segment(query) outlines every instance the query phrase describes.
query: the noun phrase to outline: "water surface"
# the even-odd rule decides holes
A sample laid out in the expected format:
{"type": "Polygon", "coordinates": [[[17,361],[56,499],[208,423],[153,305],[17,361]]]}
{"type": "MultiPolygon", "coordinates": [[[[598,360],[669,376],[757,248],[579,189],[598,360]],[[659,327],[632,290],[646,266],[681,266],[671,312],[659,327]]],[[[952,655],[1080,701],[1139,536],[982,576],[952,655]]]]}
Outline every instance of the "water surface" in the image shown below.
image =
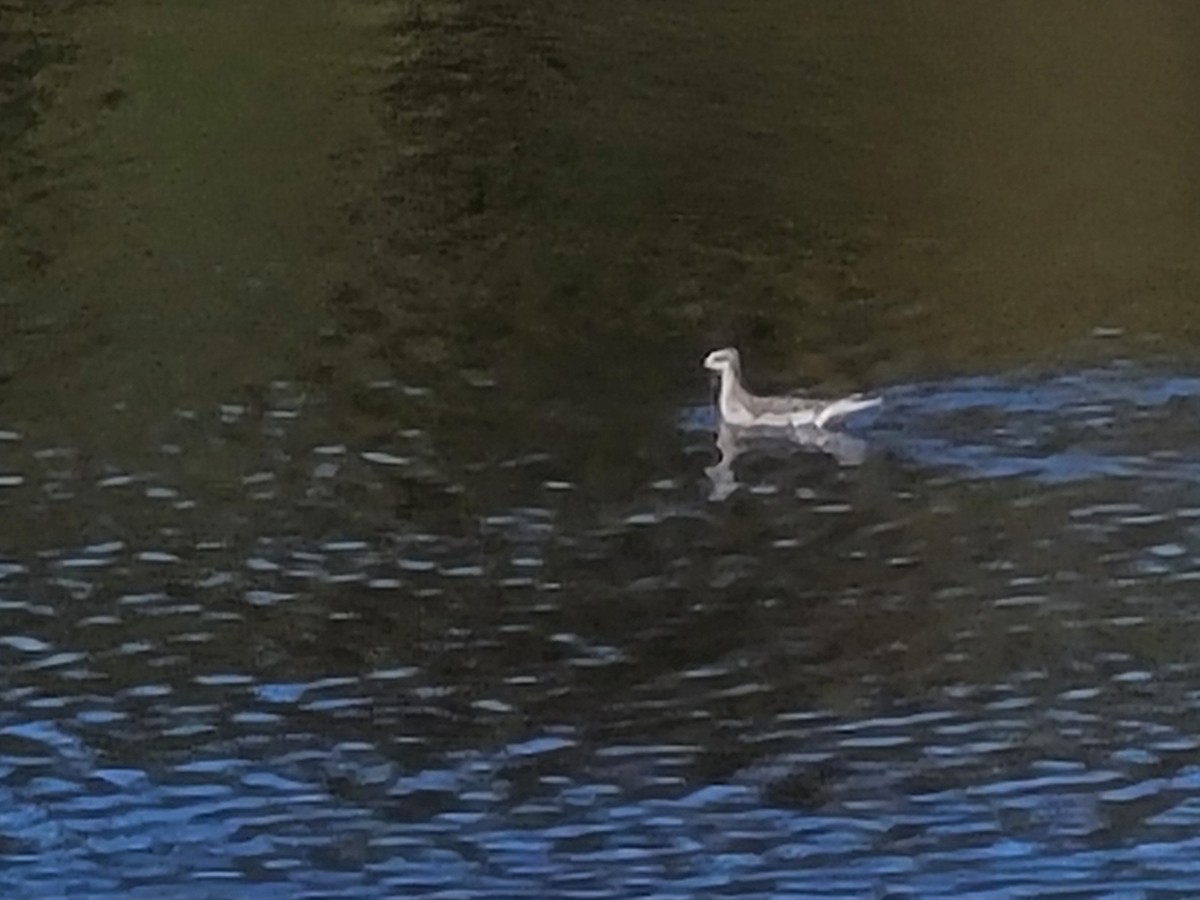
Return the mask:
{"type": "Polygon", "coordinates": [[[1200,384],[1191,321],[1197,225],[1186,161],[1195,157],[1187,4],[823,7],[703,4],[294,4],[287,10],[215,2],[191,11],[119,0],[4,19],[5,163],[0,412],[0,883],[6,896],[354,897],[1195,896],[1200,798],[1195,591],[1200,565],[1200,384]],[[756,388],[872,389],[885,404],[852,420],[838,445],[755,439],[720,456],[702,353],[737,342],[756,388]]]}

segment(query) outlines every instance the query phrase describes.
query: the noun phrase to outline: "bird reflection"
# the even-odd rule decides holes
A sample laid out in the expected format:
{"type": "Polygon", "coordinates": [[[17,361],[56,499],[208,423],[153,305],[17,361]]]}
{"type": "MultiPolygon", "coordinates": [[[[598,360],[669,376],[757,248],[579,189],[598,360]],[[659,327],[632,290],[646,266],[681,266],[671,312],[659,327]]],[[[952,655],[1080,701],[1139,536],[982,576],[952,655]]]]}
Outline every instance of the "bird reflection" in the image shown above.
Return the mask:
{"type": "Polygon", "coordinates": [[[841,466],[859,466],[866,457],[869,447],[866,441],[844,433],[811,426],[803,426],[790,429],[741,427],[733,426],[722,420],[717,423],[716,446],[720,455],[716,464],[704,469],[711,483],[709,500],[722,501],[736,491],[739,486],[733,466],[738,457],[751,448],[771,445],[792,447],[823,452],[835,458],[841,466]]]}

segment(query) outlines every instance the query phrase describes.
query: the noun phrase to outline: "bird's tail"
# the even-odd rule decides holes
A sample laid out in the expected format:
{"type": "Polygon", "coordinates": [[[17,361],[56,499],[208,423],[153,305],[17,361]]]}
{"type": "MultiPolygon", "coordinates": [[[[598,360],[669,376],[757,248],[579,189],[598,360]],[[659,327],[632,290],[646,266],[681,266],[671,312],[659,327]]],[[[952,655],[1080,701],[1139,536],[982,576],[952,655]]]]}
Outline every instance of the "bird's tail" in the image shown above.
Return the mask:
{"type": "Polygon", "coordinates": [[[814,424],[818,427],[823,427],[829,422],[843,418],[858,411],[877,406],[882,402],[881,398],[866,398],[861,395],[855,395],[829,403],[816,418],[814,424]]]}

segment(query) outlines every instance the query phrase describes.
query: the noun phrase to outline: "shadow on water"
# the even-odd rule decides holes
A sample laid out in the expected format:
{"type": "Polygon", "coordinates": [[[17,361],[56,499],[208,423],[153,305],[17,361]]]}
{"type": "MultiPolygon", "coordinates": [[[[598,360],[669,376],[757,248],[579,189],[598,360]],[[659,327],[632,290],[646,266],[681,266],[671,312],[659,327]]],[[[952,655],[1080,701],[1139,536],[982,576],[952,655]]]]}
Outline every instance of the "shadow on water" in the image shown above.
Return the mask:
{"type": "Polygon", "coordinates": [[[80,6],[59,24],[80,38],[77,61],[34,80],[49,87],[11,143],[32,160],[2,226],[45,253],[36,266],[6,243],[0,299],[19,321],[0,346],[15,362],[0,395],[0,889],[5,896],[508,897],[877,896],[1196,895],[1200,801],[1195,588],[1200,570],[1199,383],[1189,342],[1195,220],[1171,192],[1196,144],[1185,115],[1190,58],[1170,51],[1196,24],[1186,4],[1057,6],[817,7],[699,3],[296,5],[207,4],[191,9],[114,1],[80,6]],[[886,403],[833,439],[717,446],[701,353],[732,342],[747,348],[756,385],[873,389],[886,403]],[[385,84],[378,133],[347,84],[385,84]],[[1129,340],[1080,340],[1099,327],[1125,328],[1129,340]],[[1106,144],[1126,112],[1141,124],[1106,144]],[[362,181],[346,200],[347,158],[362,181]],[[1091,275],[1096,253],[1124,253],[1091,275]]]}

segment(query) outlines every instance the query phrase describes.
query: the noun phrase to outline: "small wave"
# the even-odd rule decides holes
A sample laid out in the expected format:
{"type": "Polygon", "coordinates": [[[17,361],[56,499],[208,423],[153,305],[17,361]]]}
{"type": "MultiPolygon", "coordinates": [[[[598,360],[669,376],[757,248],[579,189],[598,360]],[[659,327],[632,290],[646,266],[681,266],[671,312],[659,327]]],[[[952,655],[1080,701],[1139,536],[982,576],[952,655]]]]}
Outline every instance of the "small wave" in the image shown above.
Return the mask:
{"type": "MultiPolygon", "coordinates": [[[[1052,483],[1098,478],[1200,481],[1200,377],[1139,367],[1125,362],[1107,366],[1054,375],[975,376],[894,386],[874,392],[885,401],[879,410],[849,422],[845,430],[869,442],[873,451],[884,451],[930,468],[952,468],[969,478],[1025,477],[1052,483]]],[[[717,425],[710,404],[685,408],[679,423],[684,432],[713,431],[717,425]]]]}

